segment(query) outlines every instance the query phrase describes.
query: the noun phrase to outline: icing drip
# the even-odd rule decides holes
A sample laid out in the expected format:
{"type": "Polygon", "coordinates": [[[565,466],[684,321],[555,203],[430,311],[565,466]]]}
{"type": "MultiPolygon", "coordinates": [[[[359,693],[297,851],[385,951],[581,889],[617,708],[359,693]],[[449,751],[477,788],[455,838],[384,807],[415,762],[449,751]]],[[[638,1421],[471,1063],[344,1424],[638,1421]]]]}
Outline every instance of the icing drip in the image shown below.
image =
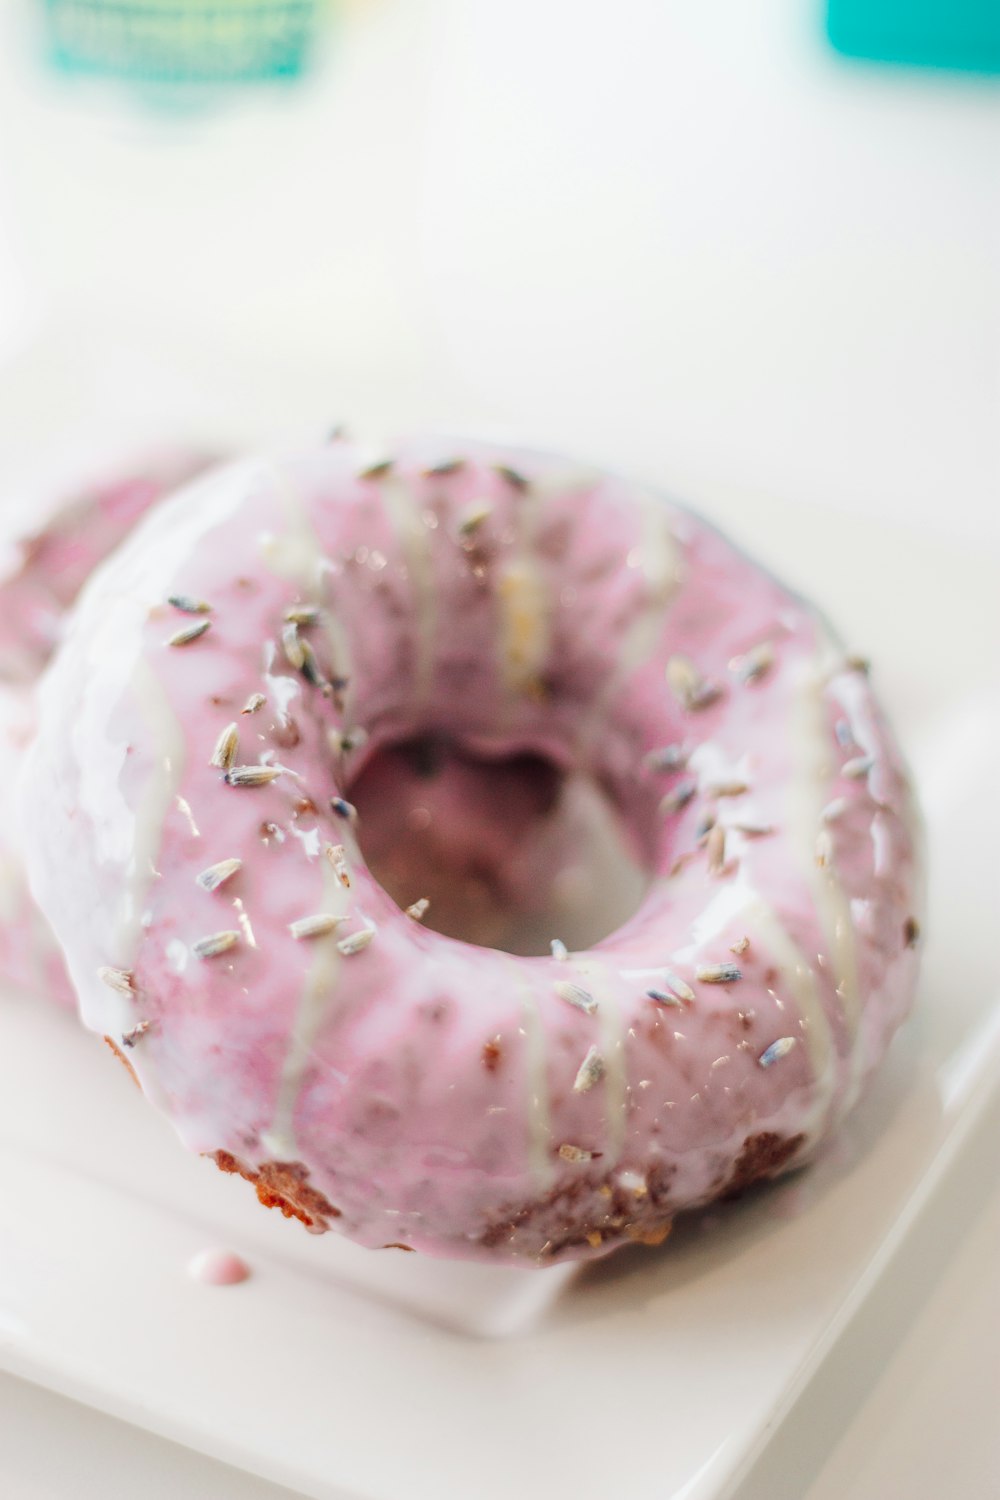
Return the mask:
{"type": "Polygon", "coordinates": [[[641,524],[641,534],[635,557],[629,555],[630,564],[635,561],[644,578],[647,592],[646,602],[627,632],[621,646],[615,671],[612,692],[651,656],[663,630],[666,607],[679,586],[680,570],[676,544],[670,525],[668,513],[663,501],[645,491],[639,491],[636,496],[641,524]]]}
{"type": "Polygon", "coordinates": [[[861,1054],[860,1003],[855,936],[849,901],[832,860],[820,865],[816,858],[817,839],[823,827],[822,813],[831,798],[830,783],[837,765],[828,723],[826,693],[834,647],[827,639],[806,672],[794,699],[792,731],[796,748],[794,760],[795,772],[789,799],[789,830],[801,869],[810,889],[829,957],[851,1044],[848,1091],[839,1108],[842,1115],[854,1101],[865,1060],[861,1054]]]}
{"type": "Polygon", "coordinates": [[[185,734],[160,682],[146,658],[140,656],[134,665],[130,689],[142,720],[157,751],[147,782],[136,804],[131,856],[121,892],[115,939],[115,955],[120,964],[127,967],[133,961],[142,933],[142,918],[151,884],[158,874],[156,867],[165,821],[174,804],[185,761],[185,734]]]}
{"type": "Polygon", "coordinates": [[[663,632],[667,607],[680,586],[681,572],[677,546],[665,504],[655,496],[643,491],[637,495],[640,526],[640,538],[628,559],[640,570],[645,584],[645,596],[624,636],[614,669],[596,695],[582,722],[578,738],[579,753],[585,757],[604,727],[605,721],[618,693],[637,669],[651,657],[663,632]]]}
{"type": "Polygon", "coordinates": [[[525,1065],[527,1093],[527,1141],[529,1169],[540,1190],[548,1189],[555,1177],[551,1156],[552,1142],[545,1038],[537,999],[516,965],[509,963],[508,968],[521,1000],[522,1027],[525,1043],[525,1065]]]}
{"type": "Polygon", "coordinates": [[[378,481],[385,510],[392,524],[400,546],[412,590],[416,615],[416,701],[421,704],[427,700],[433,683],[437,607],[430,547],[431,533],[422,521],[419,509],[407,486],[391,473],[378,481]]]}
{"type": "MultiPolygon", "coordinates": [[[[313,1047],[331,1005],[342,957],[332,933],[313,939],[314,955],[306,976],[282,1066],[270,1129],[261,1136],[261,1144],[267,1153],[279,1160],[289,1160],[297,1154],[294,1127],[294,1113],[313,1047]]],[[[322,878],[322,893],[318,909],[336,918],[348,915],[350,896],[330,862],[321,856],[319,862],[322,878]]]]}
{"type": "Polygon", "coordinates": [[[538,565],[528,558],[522,557],[506,564],[501,571],[497,586],[500,606],[500,654],[505,686],[510,693],[532,692],[539,683],[549,651],[548,592],[538,565]]]}
{"type": "Polygon", "coordinates": [[[606,1114],[606,1132],[603,1150],[609,1166],[620,1158],[625,1141],[628,1082],[624,1052],[624,1034],[621,1010],[615,990],[598,962],[575,958],[567,967],[583,977],[583,984],[597,1002],[597,1018],[600,1029],[599,1050],[604,1063],[603,1083],[606,1114]]]}
{"type": "Polygon", "coordinates": [[[304,596],[304,601],[321,607],[320,624],[326,638],[331,677],[347,685],[343,688],[344,722],[351,725],[356,688],[352,668],[352,656],[348,634],[326,598],[326,582],[333,568],[310,521],[306,505],[284,471],[272,466],[271,473],[281,499],[285,530],[278,535],[268,534],[260,538],[259,549],[263,560],[271,571],[295,584],[304,596]]]}
{"type": "MultiPolygon", "coordinates": [[[[263,1148],[278,1159],[295,1156],[294,1113],[310,1054],[330,1006],[342,956],[332,936],[326,935],[315,942],[315,952],[305,980],[281,1071],[270,1129],[262,1136],[263,1148]]],[[[281,496],[286,527],[284,534],[263,538],[260,548],[267,564],[275,573],[296,583],[305,595],[305,603],[323,604],[324,580],[330,564],[310,522],[305,503],[282,471],[273,472],[281,496]]],[[[333,675],[345,681],[345,721],[349,722],[353,690],[347,634],[331,609],[324,609],[321,617],[328,641],[333,675]]],[[[349,893],[327,860],[319,859],[322,882],[321,910],[337,918],[348,915],[349,893]]],[[[268,677],[270,692],[278,680],[268,677]]]]}
{"type": "Polygon", "coordinates": [[[517,498],[517,534],[512,550],[499,569],[496,584],[499,610],[498,647],[502,679],[509,695],[539,693],[551,646],[552,593],[535,550],[535,537],[547,491],[531,487],[517,498]]]}
{"type": "Polygon", "coordinates": [[[812,1138],[818,1136],[826,1125],[831,1110],[836,1082],[836,1058],[831,1028],[822,1000],[815,973],[772,908],[758,894],[752,894],[745,910],[745,920],[754,946],[758,939],[778,965],[798,1007],[802,1040],[809,1055],[814,1081],[814,1101],[811,1109],[802,1117],[801,1131],[812,1138]]]}
{"type": "Polygon", "coordinates": [[[737,877],[721,887],[693,927],[691,944],[675,952],[671,962],[679,967],[696,967],[706,953],[715,952],[722,935],[739,924],[746,930],[752,951],[765,950],[776,964],[798,1008],[802,1041],[808,1053],[814,1077],[815,1099],[804,1119],[803,1134],[818,1135],[828,1118],[836,1084],[836,1059],[831,1028],[824,1008],[816,975],[783,923],[752,882],[749,850],[744,851],[737,877]]]}

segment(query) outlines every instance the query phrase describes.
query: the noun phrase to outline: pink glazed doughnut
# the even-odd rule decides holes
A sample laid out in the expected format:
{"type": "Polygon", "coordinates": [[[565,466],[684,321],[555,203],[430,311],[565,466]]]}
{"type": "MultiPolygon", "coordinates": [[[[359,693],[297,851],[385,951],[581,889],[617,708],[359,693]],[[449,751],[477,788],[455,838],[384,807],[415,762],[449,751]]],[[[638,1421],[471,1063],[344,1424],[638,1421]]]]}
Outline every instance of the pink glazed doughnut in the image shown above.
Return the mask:
{"type": "Polygon", "coordinates": [[[819,615],[700,519],[625,481],[529,453],[415,443],[368,467],[346,442],[287,459],[257,459],[217,470],[159,506],[91,581],[41,690],[41,726],[22,786],[32,890],[63,945],[86,1025],[124,1048],[140,1084],[190,1147],[254,1182],[260,1199],[318,1231],[333,1227],[364,1244],[531,1265],[600,1254],[627,1240],[659,1243],[675,1214],[805,1162],[850,1109],[913,999],[922,887],[909,782],[860,662],[845,656],[819,615]],[[612,809],[623,856],[606,881],[593,817],[592,805],[612,809]],[[588,902],[591,940],[572,938],[588,902]]]}

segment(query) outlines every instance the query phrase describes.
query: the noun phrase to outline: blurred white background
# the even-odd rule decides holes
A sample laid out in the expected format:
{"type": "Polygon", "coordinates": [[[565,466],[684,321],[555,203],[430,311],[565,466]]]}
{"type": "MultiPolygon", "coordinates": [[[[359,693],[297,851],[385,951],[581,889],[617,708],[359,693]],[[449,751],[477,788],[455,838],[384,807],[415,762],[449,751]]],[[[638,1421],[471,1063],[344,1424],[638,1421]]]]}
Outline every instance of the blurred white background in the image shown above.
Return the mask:
{"type": "Polygon", "coordinates": [[[1000,537],[1000,93],[995,82],[846,64],[825,47],[816,0],[636,0],[624,9],[587,0],[356,0],[341,9],[312,76],[298,89],[249,92],[216,108],[181,115],[139,107],[124,88],[46,75],[37,61],[28,0],[16,0],[0,19],[0,353],[9,361],[34,342],[60,343],[66,373],[47,401],[80,402],[66,353],[76,351],[78,387],[92,385],[91,350],[125,346],[177,374],[178,416],[188,387],[193,420],[226,423],[239,440],[324,427],[337,417],[371,428],[503,428],[545,446],[566,447],[654,477],[697,501],[721,487],[892,518],[955,535],[1000,537]]]}

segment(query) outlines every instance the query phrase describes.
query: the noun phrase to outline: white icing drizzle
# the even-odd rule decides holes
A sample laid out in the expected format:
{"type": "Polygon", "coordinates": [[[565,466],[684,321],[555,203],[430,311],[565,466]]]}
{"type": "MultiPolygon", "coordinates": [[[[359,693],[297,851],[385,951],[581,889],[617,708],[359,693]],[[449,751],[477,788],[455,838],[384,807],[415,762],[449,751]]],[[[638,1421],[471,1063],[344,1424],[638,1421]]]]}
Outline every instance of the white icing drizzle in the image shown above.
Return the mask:
{"type": "MultiPolygon", "coordinates": [[[[141,639],[141,613],[137,613],[131,644],[136,650],[124,694],[143,722],[149,745],[156,748],[144,781],[129,810],[120,785],[122,746],[106,742],[100,755],[80,759],[79,806],[91,823],[96,848],[117,871],[117,900],[97,945],[103,957],[112,956],[116,967],[131,969],[148,924],[151,888],[158,877],[157,866],[165,820],[173,808],[185,763],[185,735],[151,663],[138,649],[141,639]]],[[[127,1031],[136,1021],[131,1000],[102,983],[89,966],[82,971],[74,965],[71,972],[86,1026],[111,1034],[127,1031]]],[[[89,712],[99,718],[107,710],[103,694],[91,684],[90,692],[81,696],[77,728],[83,744],[94,731],[85,721],[89,712]]],[[[120,624],[120,616],[109,615],[106,632],[120,624]]],[[[149,1094],[156,1085],[146,1072],[143,1086],[149,1094]]]]}
{"type": "MultiPolygon", "coordinates": [[[[332,565],[311,523],[305,502],[285,471],[272,465],[271,473],[281,499],[287,529],[279,535],[266,535],[261,538],[259,549],[263,560],[273,573],[294,583],[306,597],[306,602],[324,606],[324,580],[332,565]]],[[[348,683],[344,693],[344,724],[351,724],[355,691],[352,668],[352,655],[348,635],[334,608],[321,608],[321,625],[327,640],[331,675],[348,683]]]]}
{"type": "Polygon", "coordinates": [[[777,962],[797,1004],[802,1028],[801,1035],[809,1056],[814,1079],[814,1096],[811,1109],[802,1119],[801,1129],[806,1134],[814,1137],[820,1134],[828,1121],[836,1082],[836,1057],[831,1027],[823,1003],[815,973],[772,908],[756,895],[745,909],[745,920],[753,939],[759,939],[777,962]]]}
{"type": "Polygon", "coordinates": [[[836,1081],[836,1059],[831,1027],[823,1003],[816,975],[775,911],[750,882],[744,864],[737,878],[721,887],[693,925],[691,943],[673,954],[671,964],[695,966],[706,951],[712,952],[721,934],[738,922],[750,935],[752,951],[758,941],[774,958],[797,1004],[802,1028],[802,1040],[808,1054],[814,1078],[815,1096],[811,1110],[804,1120],[803,1131],[818,1134],[828,1118],[836,1081]]]}
{"type": "Polygon", "coordinates": [[[597,1017],[600,1028],[599,1050],[604,1063],[603,1085],[607,1119],[604,1151],[610,1165],[620,1158],[625,1142],[628,1081],[625,1057],[623,1020],[615,989],[599,963],[595,960],[573,958],[567,967],[584,977],[584,986],[598,1002],[597,1017]]]}
{"type": "Polygon", "coordinates": [[[499,657],[502,679],[509,694],[515,695],[529,692],[541,679],[551,649],[552,597],[541,563],[534,549],[537,529],[544,505],[550,497],[549,489],[532,484],[516,498],[517,534],[512,549],[498,570],[496,589],[499,610],[498,635],[499,657]]]}
{"type": "Polygon", "coordinates": [[[163,687],[146,656],[140,656],[135,663],[129,685],[130,693],[148,732],[148,743],[157,749],[146,782],[135,806],[132,848],[120,895],[114,949],[117,962],[123,967],[130,967],[143,934],[142,915],[147,905],[150,887],[157,874],[156,866],[166,817],[174,805],[185,762],[185,735],[163,687]]]}
{"type": "Polygon", "coordinates": [[[647,591],[647,603],[637,616],[627,632],[619,654],[616,673],[623,682],[651,655],[662,632],[664,610],[677,589],[680,579],[679,558],[666,504],[658,497],[643,489],[635,493],[640,515],[641,535],[636,549],[638,566],[645,580],[647,591]]]}
{"type": "Polygon", "coordinates": [[[527,1098],[526,1116],[528,1160],[529,1169],[539,1188],[544,1190],[551,1186],[555,1173],[551,1156],[552,1140],[546,1048],[546,1041],[537,998],[526,981],[518,965],[508,959],[508,967],[521,1001],[522,1026],[525,1043],[525,1059],[527,1098]]]}
{"type": "MultiPolygon", "coordinates": [[[[342,961],[334,936],[330,934],[313,941],[313,958],[306,976],[295,1019],[290,1031],[270,1128],[260,1136],[262,1146],[275,1160],[292,1159],[298,1154],[294,1131],[294,1112],[311,1052],[328,1011],[335,983],[342,961]]],[[[329,861],[319,857],[322,882],[322,895],[318,909],[335,916],[347,916],[350,896],[329,861]]]]}
{"type": "MultiPolygon", "coordinates": [[[[294,1129],[294,1113],[311,1052],[328,1011],[337,976],[343,959],[333,937],[317,939],[283,1061],[271,1125],[261,1138],[262,1148],[276,1159],[288,1159],[297,1153],[294,1129]]],[[[285,471],[274,466],[271,471],[283,505],[286,531],[261,538],[260,551],[267,566],[279,576],[293,581],[305,596],[305,602],[324,606],[324,577],[331,565],[309,518],[306,503],[285,471]]],[[[323,607],[321,617],[328,644],[332,676],[346,680],[344,722],[350,724],[355,694],[348,635],[333,609],[323,607]]],[[[321,909],[337,917],[348,914],[349,894],[327,860],[320,858],[322,890],[321,909]]],[[[278,679],[266,673],[269,693],[274,693],[278,679]]]]}
{"type": "Polygon", "coordinates": [[[830,732],[826,710],[826,690],[834,647],[824,638],[819,654],[807,668],[793,702],[794,775],[789,798],[789,833],[811,893],[826,945],[852,1046],[850,1060],[848,1085],[841,1107],[841,1116],[853,1105],[863,1067],[860,1020],[861,1010],[854,929],[849,901],[832,860],[820,866],[816,860],[816,839],[823,825],[822,813],[830,798],[830,784],[835,768],[835,749],[830,732]]]}
{"type": "Polygon", "coordinates": [[[606,479],[604,472],[590,465],[569,463],[558,463],[539,474],[531,480],[532,491],[543,501],[559,497],[566,497],[574,493],[583,494],[593,489],[606,479]]]}
{"type": "Polygon", "coordinates": [[[437,610],[436,593],[430,544],[432,533],[424,523],[414,497],[405,483],[391,472],[378,481],[385,511],[391,522],[405,562],[415,604],[417,617],[416,648],[417,653],[415,693],[417,705],[427,701],[433,682],[437,610]]]}
{"type": "Polygon", "coordinates": [[[651,657],[662,634],[666,609],[679,587],[681,573],[679,555],[666,504],[657,496],[643,490],[634,493],[640,519],[640,537],[629,556],[634,558],[645,582],[646,600],[637,612],[623,638],[613,671],[598,692],[583,719],[578,739],[579,754],[586,755],[596,737],[603,729],[609,711],[619,691],[638,668],[651,657]]]}

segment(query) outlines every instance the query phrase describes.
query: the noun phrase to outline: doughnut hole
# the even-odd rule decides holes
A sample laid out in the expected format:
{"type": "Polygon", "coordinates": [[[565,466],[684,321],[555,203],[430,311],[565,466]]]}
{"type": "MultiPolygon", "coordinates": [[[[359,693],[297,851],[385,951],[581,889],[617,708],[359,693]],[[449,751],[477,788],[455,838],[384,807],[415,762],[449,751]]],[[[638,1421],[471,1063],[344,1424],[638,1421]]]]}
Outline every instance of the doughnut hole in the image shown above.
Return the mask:
{"type": "Polygon", "coordinates": [[[384,745],[374,750],[346,790],[359,812],[358,839],[369,870],[402,909],[423,897],[430,902],[423,925],[449,937],[523,956],[547,954],[555,937],[574,950],[586,949],[613,932],[637,911],[652,879],[637,838],[607,793],[592,779],[528,748],[485,753],[442,735],[429,734],[384,745]]]}

